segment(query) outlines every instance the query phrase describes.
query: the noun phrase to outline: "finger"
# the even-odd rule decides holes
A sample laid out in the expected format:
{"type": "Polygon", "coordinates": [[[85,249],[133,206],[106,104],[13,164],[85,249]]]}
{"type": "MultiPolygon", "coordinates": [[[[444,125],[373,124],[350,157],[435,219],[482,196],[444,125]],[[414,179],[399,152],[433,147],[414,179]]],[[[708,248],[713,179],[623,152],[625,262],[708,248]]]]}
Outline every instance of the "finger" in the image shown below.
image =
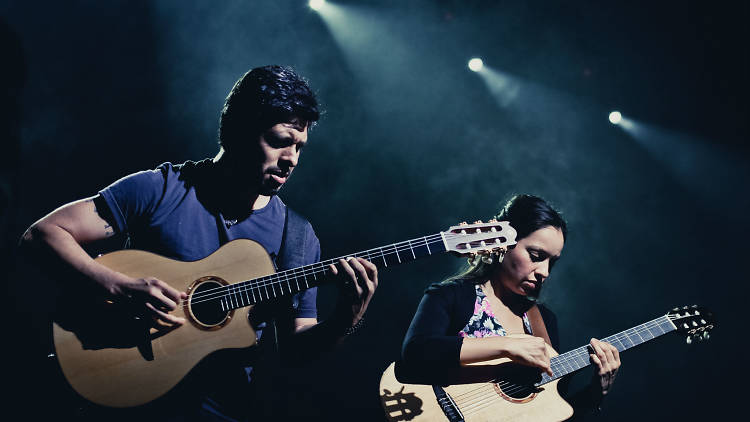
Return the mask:
{"type": "Polygon", "coordinates": [[[151,311],[157,322],[167,323],[169,325],[182,325],[186,320],[183,318],[175,316],[157,309],[150,303],[145,303],[146,307],[151,311]]]}
{"type": "Polygon", "coordinates": [[[367,267],[366,268],[362,262],[360,262],[364,260],[360,258],[354,258],[356,259],[351,259],[347,262],[354,268],[357,273],[357,281],[362,291],[360,294],[362,296],[370,296],[374,291],[376,286],[370,277],[370,272],[367,267]]]}
{"type": "Polygon", "coordinates": [[[617,350],[610,344],[603,341],[600,345],[604,354],[607,368],[610,372],[614,370],[615,360],[613,350],[617,350]]]}
{"type": "Polygon", "coordinates": [[[373,283],[374,287],[377,287],[378,283],[378,273],[377,266],[371,262],[367,260],[362,258],[358,258],[358,260],[363,266],[367,271],[369,280],[373,283]]]}
{"type": "Polygon", "coordinates": [[[619,368],[619,367],[621,364],[620,358],[619,351],[616,347],[613,346],[613,351],[614,361],[616,365],[615,369],[619,368]]]}
{"type": "Polygon", "coordinates": [[[149,302],[156,305],[159,309],[167,311],[167,312],[175,310],[177,307],[177,302],[166,296],[162,291],[157,288],[154,288],[149,290],[150,297],[148,301],[149,302]]]}
{"type": "Polygon", "coordinates": [[[159,288],[161,288],[162,293],[176,303],[179,303],[185,293],[180,291],[163,281],[158,279],[154,279],[159,288]]]}
{"type": "Polygon", "coordinates": [[[594,338],[592,338],[590,343],[595,353],[599,358],[602,362],[606,362],[606,355],[603,349],[602,348],[602,343],[598,340],[594,338]]]}
{"type": "Polygon", "coordinates": [[[610,365],[610,361],[609,357],[604,349],[604,345],[606,344],[596,339],[592,338],[591,343],[593,349],[599,362],[599,369],[600,375],[607,373],[611,370],[610,365]]]}
{"type": "Polygon", "coordinates": [[[590,358],[598,368],[598,374],[601,376],[605,374],[606,373],[602,368],[602,363],[598,356],[595,354],[590,354],[590,358]]]}
{"type": "Polygon", "coordinates": [[[330,270],[334,276],[338,275],[338,269],[334,264],[330,264],[329,267],[330,270]]]}
{"type": "Polygon", "coordinates": [[[366,288],[369,280],[369,275],[366,269],[362,264],[357,258],[351,258],[346,261],[352,268],[355,272],[357,280],[361,287],[366,288]]]}
{"type": "Polygon", "coordinates": [[[554,375],[552,370],[551,367],[551,363],[549,359],[544,359],[540,361],[540,366],[543,370],[546,373],[550,376],[554,375]]]}
{"type": "Polygon", "coordinates": [[[342,259],[339,260],[339,264],[342,271],[346,275],[350,282],[353,286],[356,292],[357,296],[362,296],[362,289],[357,281],[357,276],[355,271],[349,263],[353,258],[347,258],[346,260],[342,259]]]}

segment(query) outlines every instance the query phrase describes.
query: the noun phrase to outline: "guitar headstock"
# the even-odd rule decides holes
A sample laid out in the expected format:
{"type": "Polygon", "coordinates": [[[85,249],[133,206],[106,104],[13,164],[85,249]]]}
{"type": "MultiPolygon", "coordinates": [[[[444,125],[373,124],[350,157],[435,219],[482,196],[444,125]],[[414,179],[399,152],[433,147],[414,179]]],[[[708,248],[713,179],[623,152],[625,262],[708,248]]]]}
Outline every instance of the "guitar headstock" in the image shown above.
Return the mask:
{"type": "Polygon", "coordinates": [[[505,254],[509,246],[515,245],[516,241],[516,232],[507,221],[498,221],[493,219],[487,222],[477,221],[471,224],[461,223],[456,226],[452,226],[447,230],[441,233],[446,250],[461,255],[465,255],[473,257],[480,255],[488,256],[495,254],[501,256],[505,254]]]}
{"type": "Polygon", "coordinates": [[[706,340],[710,337],[709,333],[714,327],[715,322],[712,312],[702,307],[695,305],[679,308],[673,308],[667,315],[679,332],[687,335],[687,343],[690,344],[695,340],[701,341],[706,340]]]}

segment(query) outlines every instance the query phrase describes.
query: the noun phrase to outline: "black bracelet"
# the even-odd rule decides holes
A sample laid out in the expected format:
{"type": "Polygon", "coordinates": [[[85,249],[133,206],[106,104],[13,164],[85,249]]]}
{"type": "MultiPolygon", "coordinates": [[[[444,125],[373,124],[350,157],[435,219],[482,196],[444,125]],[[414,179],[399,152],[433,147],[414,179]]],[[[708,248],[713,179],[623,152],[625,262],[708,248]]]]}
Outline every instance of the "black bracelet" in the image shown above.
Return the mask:
{"type": "Polygon", "coordinates": [[[344,331],[344,335],[347,336],[353,334],[359,330],[363,324],[364,322],[364,318],[360,318],[360,320],[355,324],[344,331]]]}

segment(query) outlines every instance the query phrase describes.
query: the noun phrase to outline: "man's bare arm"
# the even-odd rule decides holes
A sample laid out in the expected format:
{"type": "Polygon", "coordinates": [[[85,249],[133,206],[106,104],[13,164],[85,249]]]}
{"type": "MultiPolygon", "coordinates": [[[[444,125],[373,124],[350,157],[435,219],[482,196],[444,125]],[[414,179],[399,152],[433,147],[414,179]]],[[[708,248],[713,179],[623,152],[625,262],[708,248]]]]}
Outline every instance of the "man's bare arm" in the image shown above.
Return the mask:
{"type": "Polygon", "coordinates": [[[24,234],[22,242],[33,249],[41,248],[51,252],[53,257],[58,259],[76,271],[99,285],[114,297],[123,296],[137,301],[144,312],[152,316],[159,325],[171,325],[184,323],[184,319],[173,316],[168,313],[176,308],[180,300],[185,298],[185,293],[180,292],[160,280],[153,278],[136,279],[110,269],[91,258],[81,245],[108,238],[115,234],[114,228],[101,216],[92,197],[69,203],[57,209],[33,224],[24,234]]]}

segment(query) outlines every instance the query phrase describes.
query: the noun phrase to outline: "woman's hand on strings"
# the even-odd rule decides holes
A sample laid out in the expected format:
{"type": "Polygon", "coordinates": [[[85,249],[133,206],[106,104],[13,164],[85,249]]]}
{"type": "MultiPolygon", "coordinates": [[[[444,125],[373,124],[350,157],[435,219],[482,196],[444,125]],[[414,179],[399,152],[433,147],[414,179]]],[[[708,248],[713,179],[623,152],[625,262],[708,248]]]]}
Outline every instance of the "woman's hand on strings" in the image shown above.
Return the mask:
{"type": "Polygon", "coordinates": [[[601,385],[603,395],[607,394],[611,388],[621,364],[619,353],[616,347],[608,343],[592,338],[590,342],[590,350],[594,351],[590,355],[591,361],[597,366],[598,370],[597,374],[601,385]]]}
{"type": "Polygon", "coordinates": [[[553,377],[549,352],[545,341],[540,337],[524,334],[519,334],[512,337],[500,337],[508,341],[504,347],[506,356],[513,361],[520,364],[539,368],[549,375],[553,377]]]}

